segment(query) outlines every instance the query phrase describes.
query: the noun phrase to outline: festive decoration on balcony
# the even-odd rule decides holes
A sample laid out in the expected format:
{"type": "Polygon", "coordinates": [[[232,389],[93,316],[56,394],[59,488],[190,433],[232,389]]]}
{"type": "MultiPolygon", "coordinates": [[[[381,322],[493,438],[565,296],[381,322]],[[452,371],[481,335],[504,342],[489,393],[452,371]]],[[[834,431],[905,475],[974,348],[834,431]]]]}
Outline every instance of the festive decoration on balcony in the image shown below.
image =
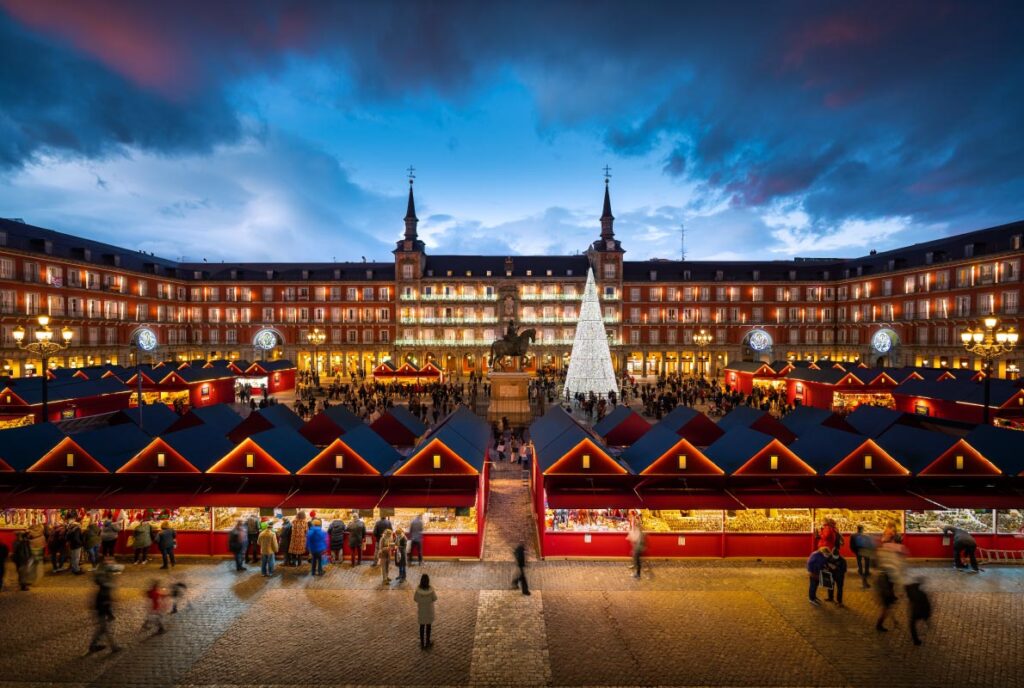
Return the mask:
{"type": "Polygon", "coordinates": [[[619,393],[613,369],[607,336],[598,298],[593,271],[588,269],[587,280],[583,295],[579,319],[577,324],[565,386],[567,396],[572,397],[579,393],[588,395],[592,392],[599,396],[605,396],[612,392],[619,393]]]}

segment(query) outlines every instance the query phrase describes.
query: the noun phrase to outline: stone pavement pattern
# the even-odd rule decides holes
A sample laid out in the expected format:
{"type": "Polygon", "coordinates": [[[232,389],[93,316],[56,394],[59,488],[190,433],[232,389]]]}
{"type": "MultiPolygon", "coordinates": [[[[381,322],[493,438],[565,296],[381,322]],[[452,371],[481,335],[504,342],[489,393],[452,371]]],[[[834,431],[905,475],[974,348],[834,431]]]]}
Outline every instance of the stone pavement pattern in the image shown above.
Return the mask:
{"type": "Polygon", "coordinates": [[[1024,687],[1019,658],[1024,657],[1024,569],[994,569],[973,577],[933,563],[913,569],[926,578],[936,612],[922,648],[911,645],[902,606],[897,628],[885,635],[874,632],[875,601],[851,576],[844,610],[830,605],[815,609],[806,602],[806,576],[799,562],[655,562],[640,581],[631,578],[625,562],[538,562],[528,568],[533,595],[525,598],[511,589],[511,562],[427,562],[422,571],[430,573],[439,596],[432,651],[419,650],[412,590],[420,570],[411,567],[408,584],[383,589],[376,569],[330,566],[325,577],[312,581],[303,569],[282,569],[269,581],[253,569],[236,575],[225,561],[205,561],[179,566],[174,575],[188,582],[191,607],[171,618],[167,635],[148,638],[138,633],[145,612],[144,588],[159,573],[153,568],[128,566],[117,591],[115,632],[126,651],[85,656],[92,629],[90,576],[48,575],[28,594],[10,590],[11,569],[0,604],[0,686],[122,687],[175,686],[318,686],[322,685],[421,686],[465,685],[640,686],[977,686],[1024,687]]]}

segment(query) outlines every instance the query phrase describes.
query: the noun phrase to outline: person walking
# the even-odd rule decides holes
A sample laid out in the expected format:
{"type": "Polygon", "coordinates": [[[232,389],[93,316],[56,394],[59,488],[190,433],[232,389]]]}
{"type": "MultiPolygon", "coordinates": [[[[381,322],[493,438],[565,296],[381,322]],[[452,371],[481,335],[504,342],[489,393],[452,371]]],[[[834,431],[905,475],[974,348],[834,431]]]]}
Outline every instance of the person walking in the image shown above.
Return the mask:
{"type": "Polygon", "coordinates": [[[362,552],[366,531],[365,524],[357,512],[353,511],[353,516],[347,530],[348,534],[348,544],[350,551],[351,566],[361,565],[362,561],[362,552]]]}
{"type": "Polygon", "coordinates": [[[278,538],[273,528],[268,526],[258,536],[261,555],[261,574],[265,577],[269,577],[273,575],[276,561],[276,554],[279,548],[278,538]]]}
{"type": "Polygon", "coordinates": [[[258,550],[258,540],[260,529],[260,522],[257,514],[253,511],[246,520],[247,540],[246,563],[255,563],[259,561],[258,550]]]}
{"type": "Polygon", "coordinates": [[[133,532],[133,541],[134,553],[133,564],[148,564],[148,552],[152,542],[152,524],[147,520],[143,519],[135,528],[133,532]]]}
{"type": "Polygon", "coordinates": [[[379,564],[381,555],[381,550],[380,541],[385,531],[392,529],[392,525],[386,516],[382,515],[375,524],[373,530],[373,537],[375,548],[373,564],[375,566],[379,564]]]}
{"type": "Polygon", "coordinates": [[[398,571],[397,582],[405,582],[406,578],[407,553],[408,545],[408,541],[404,531],[400,526],[395,531],[394,539],[395,561],[398,571]]]}
{"type": "Polygon", "coordinates": [[[321,519],[314,519],[310,528],[308,529],[306,537],[306,547],[310,554],[311,558],[311,569],[310,571],[312,576],[323,576],[323,559],[328,548],[328,537],[326,532],[321,528],[321,519]]]}
{"type": "Polygon", "coordinates": [[[634,572],[633,576],[638,579],[641,577],[642,557],[646,547],[646,537],[638,518],[634,523],[627,536],[627,539],[631,546],[632,559],[634,572]]]}
{"type": "Polygon", "coordinates": [[[121,648],[116,642],[110,624],[114,620],[113,607],[113,591],[114,583],[113,572],[107,560],[103,558],[96,564],[95,579],[97,589],[94,601],[94,609],[96,616],[96,629],[92,637],[88,650],[90,654],[97,652],[109,646],[112,653],[120,652],[121,648]],[[107,644],[100,644],[105,639],[107,644]]]}
{"type": "Polygon", "coordinates": [[[229,549],[233,555],[236,568],[238,572],[246,570],[244,559],[247,546],[247,531],[245,524],[242,520],[238,520],[235,526],[230,532],[228,538],[229,549]]]}
{"type": "Polygon", "coordinates": [[[84,531],[84,541],[85,551],[93,572],[97,569],[100,558],[100,551],[101,536],[100,525],[95,519],[91,519],[84,531]]]}
{"type": "Polygon", "coordinates": [[[141,630],[145,631],[151,628],[156,628],[155,635],[165,634],[166,630],[164,623],[164,602],[167,596],[167,592],[160,584],[158,580],[153,580],[145,594],[149,602],[148,613],[141,630]]]}
{"type": "Polygon", "coordinates": [[[6,544],[0,542],[0,592],[2,592],[6,570],[7,560],[9,556],[9,549],[6,544]]]}
{"type": "Polygon", "coordinates": [[[841,555],[838,549],[834,549],[829,556],[827,564],[827,570],[831,573],[833,584],[833,588],[828,591],[827,597],[827,601],[834,602],[838,607],[843,607],[843,594],[845,578],[848,566],[846,560],[841,555]]]}
{"type": "Polygon", "coordinates": [[[80,567],[82,553],[84,549],[84,536],[80,524],[75,518],[69,521],[65,534],[68,548],[68,555],[71,572],[75,575],[81,575],[84,573],[80,567]]]}
{"type": "Polygon", "coordinates": [[[423,542],[424,522],[422,513],[417,513],[410,524],[409,533],[409,537],[411,544],[409,552],[409,558],[411,559],[415,551],[418,563],[421,567],[423,563],[423,542]]]}
{"type": "Polygon", "coordinates": [[[905,549],[898,540],[898,535],[883,535],[883,541],[877,552],[878,573],[876,575],[876,586],[878,598],[882,608],[879,617],[876,622],[876,630],[880,632],[888,631],[884,624],[898,598],[896,592],[903,584],[905,577],[905,549]]]}
{"type": "Polygon", "coordinates": [[[420,582],[414,593],[414,600],[417,605],[420,640],[421,649],[427,649],[432,646],[431,635],[431,630],[435,617],[435,604],[438,596],[430,584],[430,580],[428,574],[422,574],[420,582]]]}
{"type": "Polygon", "coordinates": [[[344,556],[343,550],[346,537],[346,529],[344,521],[340,519],[336,519],[330,522],[328,529],[331,561],[338,566],[342,563],[344,556]]]}
{"type": "Polygon", "coordinates": [[[913,643],[918,646],[922,644],[917,629],[917,623],[922,620],[927,624],[933,611],[929,597],[925,591],[921,579],[907,584],[905,588],[908,604],[909,629],[913,643]]]}
{"type": "Polygon", "coordinates": [[[391,578],[389,577],[391,560],[394,555],[394,540],[393,531],[388,527],[382,534],[380,538],[377,542],[377,555],[381,567],[382,583],[387,584],[391,583],[391,578]]]}
{"type": "Polygon", "coordinates": [[[17,534],[12,555],[12,560],[16,567],[17,571],[20,590],[25,591],[29,590],[30,585],[34,582],[37,559],[33,555],[28,534],[23,531],[17,534]]]}
{"type": "Polygon", "coordinates": [[[298,511],[292,524],[292,532],[288,551],[292,558],[293,565],[301,565],[302,561],[302,556],[306,550],[309,525],[306,515],[304,511],[298,511]]]}
{"type": "Polygon", "coordinates": [[[171,526],[169,521],[166,520],[161,523],[161,529],[158,534],[156,539],[158,548],[162,558],[162,564],[161,569],[168,570],[168,566],[173,567],[176,565],[174,551],[176,547],[176,532],[171,526]]]}
{"type": "Polygon", "coordinates": [[[817,591],[821,581],[821,576],[822,572],[827,570],[829,557],[832,551],[827,546],[822,546],[811,554],[808,559],[806,568],[809,576],[809,581],[808,596],[810,603],[816,606],[820,606],[821,604],[817,597],[817,591]]]}
{"type": "Polygon", "coordinates": [[[950,537],[954,553],[954,568],[958,570],[966,570],[967,568],[963,561],[963,554],[967,553],[970,563],[971,570],[975,573],[979,573],[980,571],[976,556],[977,544],[972,535],[963,529],[950,526],[943,527],[943,537],[950,537]]]}
{"type": "Polygon", "coordinates": [[[518,570],[518,574],[513,581],[513,587],[520,587],[521,591],[523,595],[531,595],[528,584],[525,572],[526,565],[526,548],[524,543],[520,542],[514,550],[514,556],[518,570]]]}
{"type": "Polygon", "coordinates": [[[856,558],[857,571],[862,581],[862,588],[869,588],[868,578],[871,571],[871,560],[874,554],[874,542],[872,538],[865,533],[863,525],[858,525],[856,533],[851,537],[850,546],[856,558]]]}
{"type": "Polygon", "coordinates": [[[104,520],[100,533],[101,557],[114,557],[116,545],[121,529],[121,524],[108,518],[104,520]]]}

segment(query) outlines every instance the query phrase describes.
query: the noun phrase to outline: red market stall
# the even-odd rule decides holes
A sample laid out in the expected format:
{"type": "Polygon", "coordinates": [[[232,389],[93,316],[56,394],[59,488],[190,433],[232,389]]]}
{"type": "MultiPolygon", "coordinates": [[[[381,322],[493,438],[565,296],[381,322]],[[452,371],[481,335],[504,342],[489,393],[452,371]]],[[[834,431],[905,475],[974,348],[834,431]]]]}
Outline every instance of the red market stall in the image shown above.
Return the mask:
{"type": "Polygon", "coordinates": [[[809,406],[832,411],[849,412],[862,405],[892,407],[893,403],[892,391],[897,385],[897,381],[885,372],[876,369],[856,368],[846,371],[836,368],[824,369],[794,369],[787,374],[787,402],[793,405],[809,406]]]}
{"type": "Polygon", "coordinates": [[[386,382],[390,381],[395,376],[396,368],[390,360],[386,360],[375,367],[372,371],[375,381],[386,382]]]}
{"type": "Polygon", "coordinates": [[[341,405],[334,405],[321,411],[299,428],[299,433],[316,446],[324,446],[330,443],[335,439],[349,431],[364,424],[362,420],[346,407],[341,405]]]}
{"type": "Polygon", "coordinates": [[[397,447],[411,447],[415,445],[427,430],[427,426],[409,411],[408,406],[392,406],[369,426],[390,444],[397,447]]]}
{"type": "MultiPolygon", "coordinates": [[[[81,380],[78,376],[65,379],[48,381],[47,385],[48,405],[48,420],[52,422],[114,412],[128,407],[131,391],[116,379],[81,380]]],[[[43,422],[42,397],[42,377],[10,379],[0,391],[0,419],[22,419],[30,416],[36,424],[43,422]]]]}
{"type": "Polygon", "coordinates": [[[775,388],[785,385],[784,381],[780,381],[780,375],[769,364],[758,361],[732,361],[722,369],[725,384],[732,389],[746,395],[751,395],[755,386],[775,388]]]}
{"type": "Polygon", "coordinates": [[[708,446],[718,439],[725,432],[716,423],[703,414],[691,408],[683,406],[678,406],[662,419],[657,425],[668,428],[680,436],[685,438],[696,446],[708,446]]]}
{"type": "Polygon", "coordinates": [[[227,433],[230,440],[237,443],[252,435],[276,428],[288,428],[298,432],[306,423],[290,408],[283,404],[275,404],[253,411],[236,427],[232,429],[227,433]]]}
{"type": "Polygon", "coordinates": [[[741,428],[748,428],[769,435],[778,439],[784,444],[791,444],[797,436],[767,412],[749,406],[741,405],[736,407],[718,421],[718,428],[726,433],[734,429],[741,428]]]}
{"type": "MultiPolygon", "coordinates": [[[[905,413],[978,424],[984,421],[984,383],[979,381],[948,380],[944,381],[911,380],[898,386],[893,392],[896,408],[905,413]]],[[[1014,381],[994,379],[990,381],[990,413],[996,424],[1011,426],[1024,426],[1024,390],[1014,381]]]]}
{"type": "Polygon", "coordinates": [[[265,383],[268,395],[276,394],[295,389],[297,366],[289,360],[279,359],[277,360],[253,362],[245,371],[244,375],[238,379],[238,384],[251,384],[254,390],[261,389],[265,383]]]}
{"type": "Polygon", "coordinates": [[[637,413],[627,406],[623,405],[617,405],[608,414],[594,425],[594,432],[604,440],[610,446],[625,446],[630,445],[637,441],[651,428],[651,424],[637,413]]]}
{"type": "Polygon", "coordinates": [[[160,379],[156,388],[161,392],[161,401],[168,403],[165,399],[181,398],[184,406],[191,408],[207,406],[222,403],[232,403],[235,399],[235,373],[227,368],[208,368],[186,367],[170,372],[160,379]]]}

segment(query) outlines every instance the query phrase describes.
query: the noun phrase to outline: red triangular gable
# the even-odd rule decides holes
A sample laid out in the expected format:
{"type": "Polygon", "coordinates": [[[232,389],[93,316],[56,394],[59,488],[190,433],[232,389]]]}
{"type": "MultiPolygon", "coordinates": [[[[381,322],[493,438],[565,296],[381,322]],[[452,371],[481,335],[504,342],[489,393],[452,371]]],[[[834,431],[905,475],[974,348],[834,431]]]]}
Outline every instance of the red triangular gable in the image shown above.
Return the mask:
{"type": "Polygon", "coordinates": [[[724,471],[709,459],[692,444],[684,438],[680,438],[680,440],[639,474],[644,475],[662,475],[681,476],[698,475],[702,476],[715,475],[723,475],[724,471]]]}
{"type": "Polygon", "coordinates": [[[28,404],[10,387],[5,387],[0,393],[0,404],[7,405],[14,405],[27,406],[28,404]]]}
{"type": "Polygon", "coordinates": [[[239,474],[286,475],[290,472],[250,438],[245,438],[241,443],[210,468],[206,473],[225,474],[239,474]]]}
{"type": "Polygon", "coordinates": [[[87,473],[108,473],[107,469],[78,445],[70,437],[66,437],[27,470],[27,472],[53,472],[66,473],[70,472],[87,473]]]}
{"type": "Polygon", "coordinates": [[[415,375],[418,373],[417,369],[408,362],[404,362],[395,372],[396,375],[401,375],[406,376],[411,375],[415,375]]]}
{"type": "Polygon", "coordinates": [[[305,475],[336,475],[375,476],[380,474],[377,470],[357,453],[349,447],[340,439],[335,439],[305,466],[300,469],[296,474],[305,475]]]}
{"type": "Polygon", "coordinates": [[[869,438],[825,474],[831,476],[869,476],[873,475],[888,476],[894,476],[909,475],[910,471],[902,465],[869,438]]]}
{"type": "Polygon", "coordinates": [[[982,455],[963,439],[959,439],[955,444],[924,469],[918,473],[923,476],[950,476],[967,475],[982,476],[1001,475],[1001,470],[982,455]]]}
{"type": "Polygon", "coordinates": [[[394,475],[479,475],[478,471],[455,452],[448,447],[439,439],[435,438],[394,471],[394,475]]]}
{"type": "Polygon", "coordinates": [[[419,374],[425,376],[437,376],[441,374],[441,370],[435,365],[432,362],[428,362],[419,370],[419,374]]]}
{"type": "Polygon", "coordinates": [[[846,372],[846,367],[839,362],[834,362],[831,367],[838,370],[846,372]]]}
{"type": "Polygon", "coordinates": [[[845,386],[864,385],[864,382],[857,376],[852,373],[847,373],[835,383],[835,387],[845,386]]]}
{"type": "Polygon", "coordinates": [[[576,445],[544,471],[544,475],[617,475],[625,474],[629,472],[597,445],[588,438],[584,438],[576,445]]]}
{"type": "Polygon", "coordinates": [[[268,375],[269,373],[261,366],[259,362],[254,362],[246,369],[244,374],[268,375]]]}
{"type": "Polygon", "coordinates": [[[1005,409],[1017,407],[1024,407],[1024,389],[1016,392],[1005,402],[998,407],[1001,409],[1005,409]]]}
{"type": "Polygon", "coordinates": [[[734,473],[734,475],[797,476],[816,475],[815,470],[799,458],[781,442],[777,439],[773,438],[768,444],[738,469],[734,473]]]}
{"type": "MultiPolygon", "coordinates": [[[[943,381],[956,380],[956,376],[952,372],[948,371],[945,371],[939,375],[934,379],[937,381],[943,381]]],[[[923,376],[918,376],[918,379],[923,379],[923,376]]],[[[918,375],[915,372],[914,375],[918,375]]]]}
{"type": "Polygon", "coordinates": [[[820,370],[820,367],[814,362],[810,362],[807,367],[810,369],[816,370],[820,370]]]}
{"type": "MultiPolygon", "coordinates": [[[[141,374],[138,372],[130,376],[128,380],[124,381],[126,385],[130,385],[137,384],[137,377],[141,374]]],[[[152,378],[144,373],[141,373],[142,377],[144,384],[152,385],[156,384],[152,378]]]]}
{"type": "Polygon", "coordinates": [[[395,369],[391,366],[389,362],[384,362],[375,367],[373,371],[373,375],[380,377],[384,377],[393,375],[395,373],[395,369]]]}
{"type": "Polygon", "coordinates": [[[151,443],[115,472],[120,473],[144,473],[148,474],[171,473],[199,473],[200,471],[161,438],[155,438],[151,443]]]}
{"type": "Polygon", "coordinates": [[[1,458],[0,459],[0,472],[14,472],[14,469],[1,458]]]}
{"type": "Polygon", "coordinates": [[[867,380],[866,384],[870,386],[895,386],[899,383],[895,379],[885,372],[881,372],[873,378],[864,378],[867,380]]]}
{"type": "Polygon", "coordinates": [[[159,381],[159,384],[187,384],[185,380],[179,375],[175,371],[171,371],[159,381]]]}
{"type": "Polygon", "coordinates": [[[776,377],[776,373],[768,364],[764,363],[753,372],[754,376],[760,375],[772,377],[776,377]]]}

